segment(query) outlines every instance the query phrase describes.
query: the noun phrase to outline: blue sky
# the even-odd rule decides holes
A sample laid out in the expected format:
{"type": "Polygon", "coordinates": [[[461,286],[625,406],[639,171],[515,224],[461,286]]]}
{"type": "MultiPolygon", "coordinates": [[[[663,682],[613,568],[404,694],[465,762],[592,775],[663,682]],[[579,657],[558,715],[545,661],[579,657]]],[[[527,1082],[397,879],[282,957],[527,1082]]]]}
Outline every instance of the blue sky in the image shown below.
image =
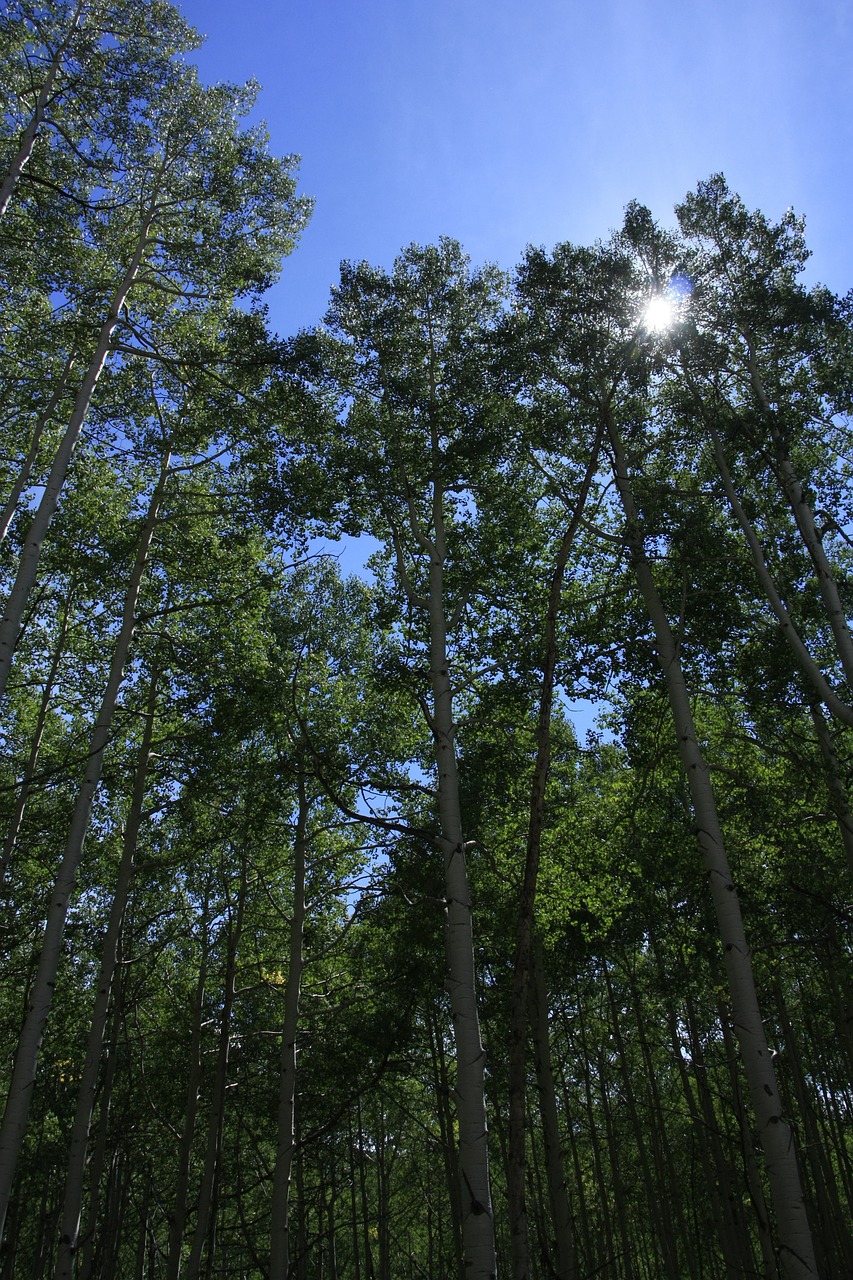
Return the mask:
{"type": "MultiPolygon", "coordinates": [[[[302,154],[300,188],[317,199],[313,220],[270,297],[271,322],[283,335],[321,319],[342,258],[363,259],[389,268],[402,246],[448,235],[458,238],[476,263],[490,260],[512,269],[527,243],[592,242],[620,223],[626,202],[637,197],[663,222],[673,221],[673,205],[700,180],[721,169],[748,204],[778,218],[789,205],[807,216],[811,276],[843,294],[853,287],[853,92],[853,6],[849,0],[404,0],[239,0],[185,0],[181,9],[208,39],[197,58],[205,79],[260,80],[260,114],[268,123],[275,152],[302,154]]],[[[361,571],[371,540],[330,545],[345,569],[361,571]]],[[[574,703],[573,716],[581,733],[590,726],[595,709],[574,703]]]]}
{"type": "Polygon", "coordinates": [[[809,274],[843,293],[853,286],[851,199],[853,192],[853,6],[846,0],[600,0],[428,0],[239,0],[186,0],[180,8],[208,39],[197,58],[205,80],[257,78],[263,87],[259,113],[268,122],[274,151],[301,153],[301,189],[317,198],[314,218],[270,300],[273,325],[283,334],[320,319],[343,257],[389,266],[401,246],[449,234],[459,239],[476,263],[489,259],[512,268],[527,243],[551,245],[562,239],[589,242],[619,224],[625,203],[638,197],[663,221],[672,221],[672,207],[697,181],[720,169],[749,204],[777,217],[790,205],[805,215],[813,258],[809,274]]]}

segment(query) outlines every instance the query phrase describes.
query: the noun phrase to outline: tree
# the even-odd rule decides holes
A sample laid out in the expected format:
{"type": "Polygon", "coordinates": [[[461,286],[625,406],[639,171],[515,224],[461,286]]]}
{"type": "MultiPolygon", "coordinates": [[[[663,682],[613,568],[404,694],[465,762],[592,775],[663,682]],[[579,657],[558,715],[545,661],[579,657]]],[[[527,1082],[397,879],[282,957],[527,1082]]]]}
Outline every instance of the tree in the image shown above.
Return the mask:
{"type": "MultiPolygon", "coordinates": [[[[176,364],[187,360],[190,335],[213,306],[225,314],[237,298],[252,300],[271,280],[305,222],[308,205],[294,195],[293,158],[277,161],[268,154],[265,137],[256,130],[241,130],[238,123],[255,98],[256,86],[202,88],[194,71],[175,62],[167,66],[131,119],[110,185],[111,199],[119,208],[89,213],[83,234],[94,246],[95,289],[91,274],[63,286],[83,325],[95,333],[74,356],[82,371],[68,421],[52,460],[39,505],[29,526],[17,573],[0,623],[0,698],[5,689],[27,602],[33,587],[44,541],[60,499],[74,451],[107,362],[167,358],[178,336],[176,364]]],[[[196,341],[191,359],[198,362],[207,344],[196,341]]]]}
{"type": "Polygon", "coordinates": [[[472,662],[466,652],[480,619],[467,626],[467,611],[482,594],[493,567],[487,549],[489,520],[477,518],[481,509],[494,510],[493,494],[500,481],[498,404],[486,381],[481,335],[497,318],[501,303],[501,279],[494,270],[471,273],[458,245],[445,240],[436,248],[410,248],[397,262],[391,276],[365,265],[345,265],[326,323],[339,344],[334,352],[342,394],[352,400],[342,430],[343,449],[331,451],[334,464],[351,496],[347,522],[380,538],[387,550],[387,586],[401,675],[417,700],[432,737],[438,828],[435,838],[445,862],[447,982],[454,1024],[463,1234],[466,1265],[473,1277],[496,1275],[483,1077],[484,1061],[476,1000],[471,905],[465,858],[476,843],[466,839],[460,802],[454,703],[472,662]]]}
{"type": "Polygon", "coordinates": [[[546,351],[552,352],[551,385],[577,392],[590,421],[603,427],[624,522],[622,531],[628,558],[653,629],[656,654],[668,696],[678,748],[689,785],[699,849],[705,867],[719,926],[735,1028],[770,1179],[786,1276],[816,1275],[816,1266],[790,1125],[784,1121],[783,1106],[762,1022],[750,954],[706,760],[702,751],[680,654],[682,644],[669,619],[664,598],[654,576],[647,517],[638,502],[629,457],[642,460],[651,448],[646,422],[656,429],[649,396],[648,348],[642,348],[642,325],[649,289],[630,252],[636,243],[646,251],[646,261],[665,263],[670,246],[661,236],[649,243],[643,211],[629,210],[624,247],[617,242],[590,252],[562,246],[550,260],[530,254],[522,285],[527,306],[538,313],[546,351]],[[557,340],[545,336],[544,317],[557,308],[562,314],[557,340]]]}

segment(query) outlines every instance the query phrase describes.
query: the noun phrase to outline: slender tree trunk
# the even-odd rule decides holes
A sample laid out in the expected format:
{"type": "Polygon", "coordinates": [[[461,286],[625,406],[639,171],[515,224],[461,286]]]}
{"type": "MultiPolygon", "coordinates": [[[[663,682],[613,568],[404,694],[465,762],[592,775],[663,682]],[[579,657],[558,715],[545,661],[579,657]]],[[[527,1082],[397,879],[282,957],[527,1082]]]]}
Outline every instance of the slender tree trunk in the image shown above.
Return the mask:
{"type": "Polygon", "coordinates": [[[118,1064],[118,1043],[123,1021],[122,998],[122,985],[120,981],[116,987],[111,1032],[106,1065],[100,1097],[99,1117],[88,1170],[89,1204],[85,1231],[80,1235],[77,1274],[78,1280],[91,1280],[94,1271],[95,1249],[100,1217],[101,1186],[106,1165],[112,1093],[118,1064]]]}
{"type": "Polygon", "coordinates": [[[532,779],[525,861],[517,925],[510,1008],[508,1086],[509,1136],[508,1149],[508,1208],[514,1280],[530,1280],[529,1237],[525,1196],[526,1151],[525,1147],[527,1074],[527,1040],[532,942],[542,836],[545,820],[545,793],[551,757],[550,740],[557,652],[557,625],[566,566],[597,466],[603,431],[598,428],[591,456],[569,525],[562,537],[551,579],[545,627],[537,733],[536,756],[532,779]]]}
{"type": "Polygon", "coordinates": [[[665,1153],[669,1146],[666,1130],[667,1109],[662,1101],[658,1084],[658,1071],[655,1064],[646,1030],[643,1000],[634,975],[629,973],[629,988],[636,1022],[637,1036],[646,1070],[646,1077],[651,1104],[650,1110],[651,1122],[645,1126],[649,1139],[659,1196],[661,1226],[668,1241],[669,1265],[678,1275],[679,1265],[678,1243],[680,1238],[686,1252],[690,1248],[689,1233],[684,1220],[683,1201],[691,1198],[691,1193],[678,1185],[678,1180],[665,1153]]]}
{"type": "Polygon", "coordinates": [[[853,686],[853,641],[847,621],[847,613],[841,600],[838,586],[802,484],[794,471],[790,458],[781,443],[778,429],[774,434],[777,445],[777,468],[783,490],[790,504],[796,523],[813,564],[829,625],[835,639],[837,652],[849,685],[853,686]]]}
{"type": "Polygon", "coordinates": [[[774,992],[784,1044],[785,1074],[790,1077],[803,1120],[806,1152],[811,1170],[816,1199],[822,1222],[820,1234],[825,1256],[824,1265],[829,1275],[853,1256],[853,1238],[838,1196],[837,1173],[833,1168],[829,1153],[818,1123],[809,1082],[813,1074],[805,1069],[800,1059],[800,1051],[781,987],[777,981],[774,992]],[[834,1253],[834,1262],[830,1265],[830,1258],[834,1253]]]}
{"type": "Polygon", "coordinates": [[[370,1223],[371,1219],[367,1187],[366,1166],[366,1158],[364,1143],[364,1132],[360,1098],[357,1103],[357,1112],[359,1155],[359,1185],[366,1272],[368,1280],[375,1280],[375,1273],[370,1235],[370,1223]]]}
{"type": "Polygon", "coordinates": [[[188,1207],[188,1199],[191,1161],[202,1073],[202,1038],[209,944],[208,938],[209,920],[209,891],[206,885],[201,915],[202,953],[192,1012],[190,1058],[183,1126],[178,1146],[177,1174],[174,1203],[169,1219],[169,1244],[166,1265],[166,1280],[179,1280],[188,1207]]]}
{"type": "Polygon", "coordinates": [[[700,1112],[677,1032],[677,1018],[671,1007],[667,1006],[667,1021],[674,1059],[678,1067],[684,1097],[687,1104],[693,1130],[697,1143],[703,1175],[725,1268],[726,1280],[738,1280],[744,1273],[722,1194],[725,1184],[723,1180],[719,1180],[711,1159],[709,1135],[706,1131],[706,1120],[700,1112]]]}
{"type": "Polygon", "coordinates": [[[281,1049],[277,1148],[271,1202],[271,1235],[270,1280],[287,1280],[290,1272],[290,1191],[295,1141],[295,1111],[297,1054],[296,1045],[303,966],[303,940],[306,911],[305,892],[307,826],[310,806],[306,794],[304,774],[300,773],[298,781],[298,812],[294,843],[294,882],[288,970],[285,988],[285,1005],[281,1049]]]}
{"type": "Polygon", "coordinates": [[[690,789],[699,844],[718,921],[737,1037],[764,1153],[781,1248],[781,1258],[785,1280],[808,1280],[818,1274],[796,1157],[792,1127],[783,1116],[778,1088],[760,1013],[750,955],[738,899],[725,848],[708,767],[700,749],[676,640],[673,634],[646,555],[640,523],[620,435],[608,409],[607,422],[618,490],[624,511],[631,564],[655,631],[657,654],[666,685],[677,738],[677,744],[690,789]]]}
{"type": "Polygon", "coordinates": [[[56,49],[49,65],[45,79],[37,96],[32,115],[20,138],[17,151],[0,185],[0,219],[4,215],[30,157],[54,91],[55,82],[86,7],[86,0],[79,0],[72,15],[71,22],[65,37],[56,49]]]}
{"type": "Polygon", "coordinates": [[[361,1280],[361,1250],[357,1182],[357,1172],[355,1158],[355,1138],[352,1126],[352,1117],[350,1113],[347,1123],[347,1143],[349,1174],[351,1245],[353,1261],[354,1280],[361,1280]]]}
{"type": "Polygon", "coordinates": [[[104,942],[94,1007],[80,1082],[72,1131],[55,1280],[71,1280],[74,1269],[82,1207],[85,1169],[97,1085],[121,933],[135,861],[139,832],[142,820],[155,718],[158,676],[155,670],[150,679],[143,736],[140,746],[117,880],[104,942]]]}
{"type": "Polygon", "coordinates": [[[481,1038],[476,991],[471,904],[460,805],[452,689],[447,653],[444,576],[445,550],[443,492],[436,478],[433,485],[433,542],[430,549],[429,584],[429,652],[432,693],[431,723],[437,769],[441,838],[445,855],[447,988],[450,996],[457,1063],[456,1094],[459,1137],[463,1243],[468,1280],[491,1280],[497,1273],[488,1159],[488,1136],[484,1084],[485,1055],[481,1038]]]}
{"type": "Polygon", "coordinates": [[[739,1133],[747,1189],[752,1202],[764,1272],[764,1280],[777,1280],[779,1273],[769,1217],[760,1173],[755,1156],[754,1141],[749,1119],[743,1102],[737,1066],[738,1053],[733,1041],[726,1010],[718,1003],[718,1019],[723,1037],[727,1065],[731,1082],[731,1091],[739,1133]]]}
{"type": "MultiPolygon", "coordinates": [[[[604,1206],[609,1200],[608,1184],[605,1177],[599,1133],[598,1115],[593,1094],[592,1073],[594,1069],[594,1059],[589,1044],[582,1010],[580,989],[576,984],[576,1003],[580,1036],[580,1053],[572,1053],[572,1060],[582,1066],[583,1084],[590,1144],[593,1162],[594,1178],[593,1202],[604,1206]]],[[[593,1272],[615,1266],[618,1253],[614,1246],[612,1227],[609,1214],[600,1216],[605,1218],[605,1230],[603,1245],[608,1251],[600,1266],[590,1251],[587,1268],[593,1272]]],[[[558,1057],[564,1098],[568,1101],[568,1083],[566,1079],[564,1065],[558,1057]]],[[[581,1171],[576,1168],[579,1185],[582,1185],[581,1171]]],[[[564,1034],[569,1038],[564,1018],[564,1034]]],[[[596,1233],[601,1239],[601,1231],[596,1233]]]]}
{"type": "Polygon", "coordinates": [[[678,1280],[678,1267],[668,1206],[659,1194],[653,1177],[648,1155],[646,1133],[640,1121],[635,1095],[621,1023],[622,1016],[615,997],[608,964],[605,959],[602,965],[609,1006],[613,1040],[618,1061],[618,1070],[622,1080],[621,1094],[626,1105],[634,1140],[635,1152],[648,1209],[648,1220],[652,1227],[652,1239],[660,1248],[663,1258],[662,1266],[656,1259],[655,1269],[673,1280],[678,1280]]]}
{"type": "Polygon", "coordinates": [[[836,643],[836,647],[848,684],[853,686],[853,641],[847,620],[847,613],[843,605],[833,571],[825,552],[822,539],[803,485],[795,471],[779,423],[779,417],[772,407],[759,371],[752,340],[748,338],[750,379],[755,394],[769,427],[775,453],[775,471],[784,495],[789,504],[802,539],[814,567],[828,622],[836,643]]]}
{"type": "Polygon", "coordinates": [[[67,913],[81,860],[94,797],[100,780],[105,749],[109,740],[115,710],[134,633],[136,609],[159,511],[169,472],[169,452],[162,460],[160,473],[139,538],[136,557],[125,600],[121,625],[113,654],[108,680],[89,746],[88,761],[73,813],[65,850],[51,896],[36,976],[29,994],[29,1007],[19,1040],[0,1133],[0,1237],[3,1229],[18,1158],[25,1136],[40,1047],[51,1006],[60,963],[67,913]]]}
{"type": "Polygon", "coordinates": [[[622,1275],[627,1280],[635,1280],[636,1275],[635,1262],[636,1246],[626,1202],[622,1173],[624,1162],[617,1137],[611,1100],[617,1096],[609,1081],[603,1056],[599,1053],[597,1060],[600,1105],[604,1118],[615,1213],[620,1246],[616,1255],[621,1261],[614,1269],[614,1275],[622,1275]]]}
{"type": "Polygon", "coordinates": [[[74,451],[99,378],[109,353],[112,335],[149,245],[149,234],[153,216],[153,205],[142,226],[130,264],[113,296],[107,316],[100,329],[95,348],[76,398],[70,419],[56,452],[40,503],[25,538],[16,578],[0,623],[0,700],[5,692],[25,609],[35,580],[43,543],[59,501],[74,451]]]}
{"type": "Polygon", "coordinates": [[[531,1024],[548,1187],[557,1248],[558,1267],[556,1280],[575,1280],[576,1274],[574,1228],[566,1181],[560,1138],[560,1128],[551,1055],[547,998],[545,994],[544,976],[538,954],[534,948],[531,982],[531,1024]]]}
{"type": "Polygon", "coordinates": [[[843,701],[832,687],[800,636],[769,570],[762,547],[754,528],[739,499],[724,455],[720,439],[712,424],[708,421],[707,426],[712,443],[717,466],[730,507],[741,529],[753,560],[757,575],[768,602],[777,619],[783,635],[809,685],[837,719],[853,727],[853,707],[843,701]]]}
{"type": "Polygon", "coordinates": [[[853,873],[853,814],[850,809],[846,787],[832,734],[819,704],[813,697],[809,702],[810,711],[823,762],[825,775],[831,806],[834,813],[849,869],[853,873]]]}
{"type": "Polygon", "coordinates": [[[5,889],[12,859],[16,847],[36,770],[42,740],[53,695],[58,670],[65,651],[65,642],[68,633],[71,605],[74,589],[73,579],[65,598],[61,624],[41,700],[28,758],[19,788],[14,810],[7,831],[0,862],[0,893],[5,889]]]}
{"type": "Polygon", "coordinates": [[[459,1180],[453,1137],[453,1120],[450,1102],[450,1087],[441,1029],[433,1008],[427,1007],[426,1019],[429,1032],[434,1084],[445,1177],[450,1207],[450,1225],[453,1248],[453,1255],[457,1280],[465,1280],[464,1256],[462,1246],[461,1207],[459,1180]]]}
{"type": "Polygon", "coordinates": [[[13,485],[9,497],[0,517],[0,543],[6,538],[20,500],[21,495],[29,482],[38,457],[41,440],[44,430],[54,413],[60,400],[66,389],[76,357],[72,355],[67,359],[63,373],[46,406],[37,420],[29,450],[13,485]]]}
{"type": "Polygon", "coordinates": [[[209,1259],[213,1249],[213,1232],[215,1228],[215,1190],[220,1158],[227,1084],[232,1010],[236,994],[236,977],[237,957],[242,934],[247,888],[247,853],[244,849],[242,857],[241,875],[236,912],[229,932],[223,1005],[220,1020],[219,1041],[208,1128],[205,1157],[198,1200],[198,1210],[187,1268],[187,1280],[199,1280],[203,1250],[207,1242],[209,1259]]]}

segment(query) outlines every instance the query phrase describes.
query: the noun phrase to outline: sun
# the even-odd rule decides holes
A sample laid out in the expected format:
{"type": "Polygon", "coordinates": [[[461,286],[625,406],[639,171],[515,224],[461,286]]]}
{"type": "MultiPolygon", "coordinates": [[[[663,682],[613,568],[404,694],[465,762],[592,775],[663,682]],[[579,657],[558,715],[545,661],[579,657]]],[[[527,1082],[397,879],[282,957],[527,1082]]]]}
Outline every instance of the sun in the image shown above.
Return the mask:
{"type": "Polygon", "coordinates": [[[671,326],[676,316],[676,303],[674,299],[666,294],[658,294],[651,299],[645,309],[642,320],[642,325],[648,332],[659,333],[665,331],[671,326]]]}

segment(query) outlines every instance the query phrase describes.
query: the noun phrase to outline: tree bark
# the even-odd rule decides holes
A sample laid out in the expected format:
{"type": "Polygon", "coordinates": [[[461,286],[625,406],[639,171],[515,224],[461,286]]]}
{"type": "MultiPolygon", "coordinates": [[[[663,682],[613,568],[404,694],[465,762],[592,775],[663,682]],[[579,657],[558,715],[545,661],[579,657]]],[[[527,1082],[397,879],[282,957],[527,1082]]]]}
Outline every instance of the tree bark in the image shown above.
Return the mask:
{"type": "Polygon", "coordinates": [[[116,987],[110,1041],[107,1054],[107,1061],[101,1090],[99,1116],[88,1172],[89,1194],[89,1207],[85,1229],[80,1235],[77,1274],[78,1280],[91,1280],[95,1264],[97,1231],[100,1217],[101,1185],[106,1164],[111,1100],[118,1063],[118,1043],[123,1021],[122,996],[122,985],[120,981],[116,987]]]}
{"type": "Polygon", "coordinates": [[[557,1250],[558,1267],[556,1280],[575,1280],[576,1273],[574,1226],[567,1186],[560,1137],[559,1119],[551,1055],[547,1000],[541,964],[534,948],[531,981],[531,1025],[545,1156],[546,1172],[557,1250]]]}
{"type": "Polygon", "coordinates": [[[831,806],[835,815],[838,829],[847,860],[849,870],[853,873],[853,814],[850,809],[846,787],[832,734],[817,699],[810,699],[809,707],[824,766],[824,770],[831,806]]]}
{"type": "Polygon", "coordinates": [[[673,634],[647,556],[622,441],[609,407],[605,413],[617,487],[624,512],[631,564],[655,632],[657,655],[666,685],[681,759],[690,790],[698,841],[718,921],[737,1037],[765,1158],[780,1244],[781,1263],[786,1280],[808,1280],[818,1274],[796,1157],[792,1126],[785,1120],[757,998],[755,983],[738,897],[728,861],[708,767],[700,749],[676,640],[673,634]]]}
{"type": "Polygon", "coordinates": [[[772,407],[759,371],[752,340],[748,338],[750,380],[757,400],[768,423],[775,453],[775,472],[783,493],[788,502],[802,539],[813,565],[826,612],[827,619],[835,640],[837,650],[848,684],[853,688],[853,640],[832,568],[827,557],[805,489],[795,470],[779,424],[779,417],[772,407]]]}
{"type": "Polygon", "coordinates": [[[37,766],[41,745],[60,664],[65,651],[65,641],[68,633],[71,605],[74,589],[73,579],[66,595],[60,628],[43,692],[27,761],[19,788],[14,810],[7,831],[0,862],[0,892],[5,891],[11,863],[17,844],[37,766]]]}
{"type": "Polygon", "coordinates": [[[741,528],[752,558],[759,581],[784,637],[808,683],[836,718],[853,727],[853,707],[843,701],[829,683],[825,675],[809,652],[796,627],[783,601],[770,572],[758,536],[739,499],[724,455],[719,437],[712,425],[707,423],[714,451],[716,463],[731,510],[741,528]]]}
{"type": "Polygon", "coordinates": [[[174,1202],[169,1218],[169,1240],[166,1268],[166,1280],[179,1280],[188,1207],[188,1197],[192,1148],[195,1130],[202,1071],[202,1037],[209,943],[209,889],[206,885],[201,914],[202,946],[201,960],[193,1003],[191,1031],[190,1060],[182,1131],[178,1146],[178,1159],[174,1202]]]}
{"type": "Polygon", "coordinates": [[[207,1243],[209,1265],[212,1257],[215,1226],[215,1195],[221,1151],[231,1033],[231,1019],[236,991],[236,975],[237,957],[242,934],[247,888],[247,853],[244,848],[241,863],[241,873],[236,912],[229,930],[223,1005],[220,1020],[219,1040],[208,1127],[205,1157],[198,1200],[198,1210],[187,1267],[187,1280],[199,1280],[203,1250],[207,1243]]]}

